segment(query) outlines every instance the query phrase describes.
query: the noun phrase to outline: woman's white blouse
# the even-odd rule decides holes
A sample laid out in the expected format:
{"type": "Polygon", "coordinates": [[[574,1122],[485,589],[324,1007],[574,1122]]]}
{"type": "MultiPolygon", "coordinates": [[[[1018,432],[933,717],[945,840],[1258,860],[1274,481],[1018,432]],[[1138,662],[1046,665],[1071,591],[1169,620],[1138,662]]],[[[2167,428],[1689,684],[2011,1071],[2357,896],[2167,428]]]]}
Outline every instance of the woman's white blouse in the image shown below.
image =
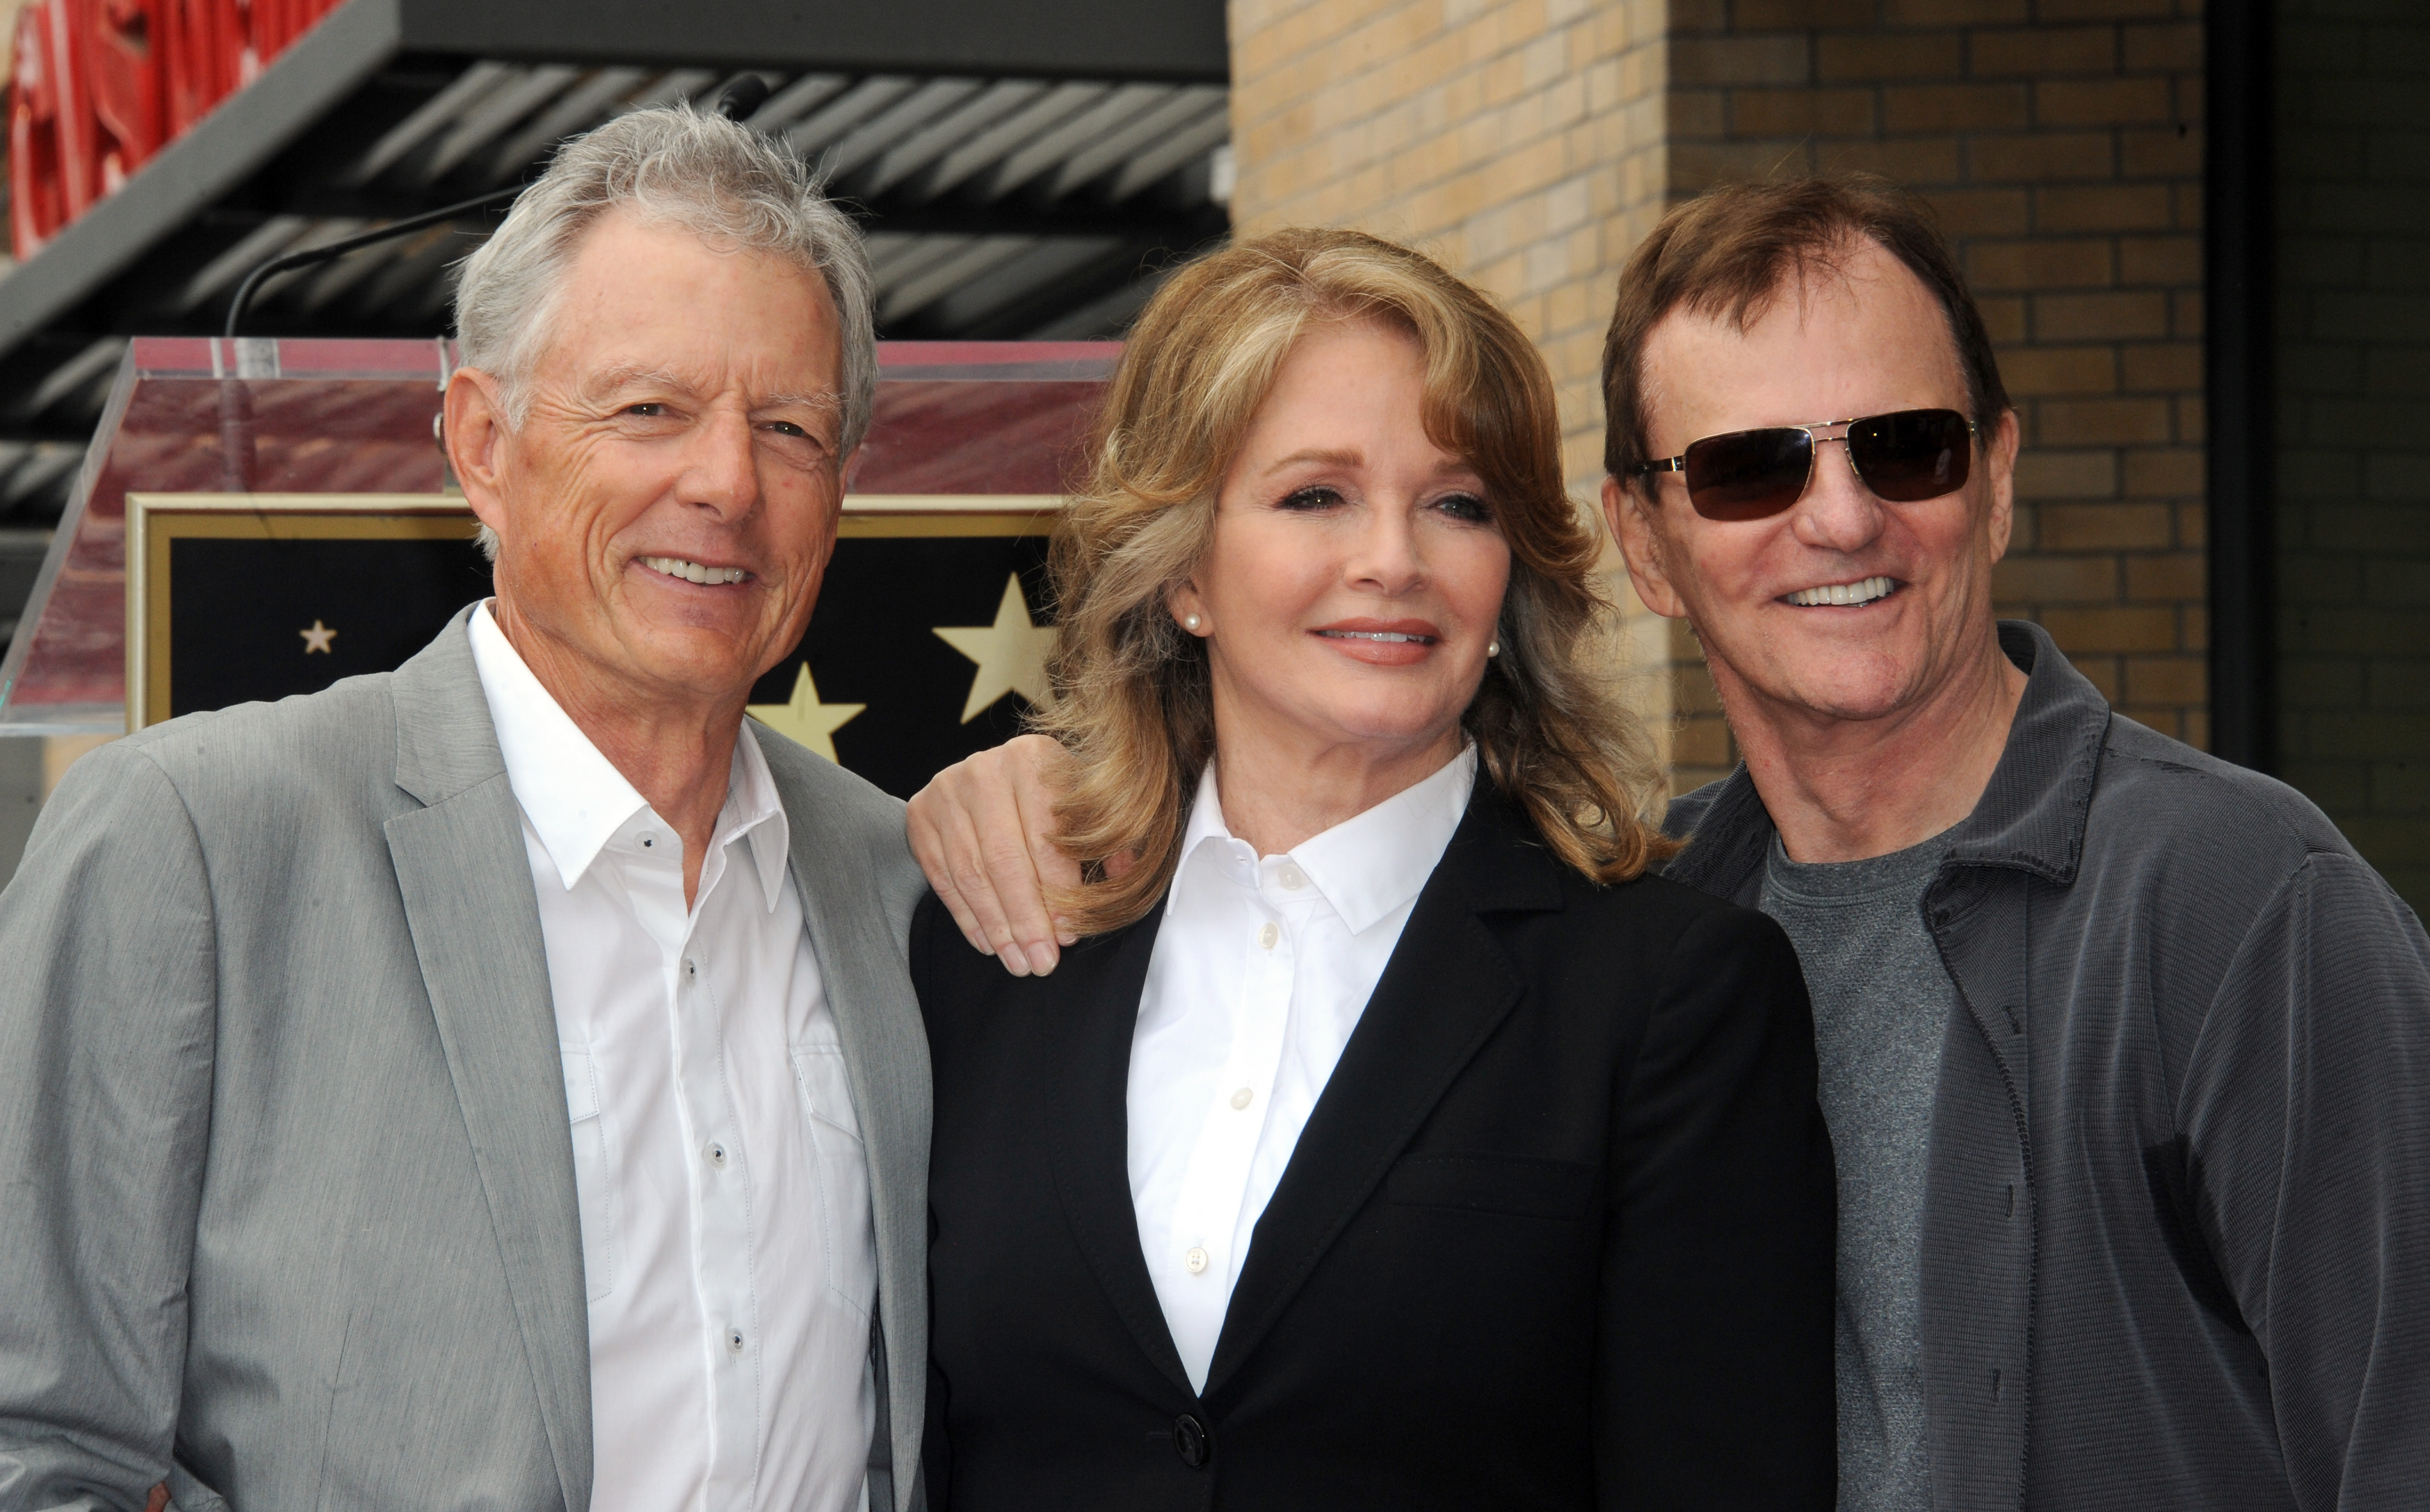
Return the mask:
{"type": "Polygon", "coordinates": [[[1472,745],[1435,774],[1282,856],[1261,858],[1225,826],[1211,762],[1200,783],[1140,1003],[1127,1080],[1128,1171],[1143,1252],[1168,1326],[1194,1388],[1203,1389],[1234,1285],[1246,1260],[1252,1234],[1395,947],[1415,902],[1459,825],[1474,783],[1476,760],[1472,745]]]}

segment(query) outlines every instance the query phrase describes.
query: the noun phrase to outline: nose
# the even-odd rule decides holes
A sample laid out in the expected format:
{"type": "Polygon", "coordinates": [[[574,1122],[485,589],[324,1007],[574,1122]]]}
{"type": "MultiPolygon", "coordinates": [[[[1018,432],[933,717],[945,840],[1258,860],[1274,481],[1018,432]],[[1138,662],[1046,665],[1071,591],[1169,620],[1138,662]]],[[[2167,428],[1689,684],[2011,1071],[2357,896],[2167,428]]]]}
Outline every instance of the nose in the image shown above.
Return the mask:
{"type": "Polygon", "coordinates": [[[1861,481],[1848,454],[1844,435],[1816,437],[1817,455],[1806,488],[1794,507],[1790,528],[1800,543],[1824,550],[1851,554],[1870,544],[1881,534],[1886,516],[1884,504],[1861,481]]]}
{"type": "Polygon", "coordinates": [[[759,490],[754,432],[746,414],[720,407],[707,414],[691,438],[684,468],[675,485],[682,503],[709,510],[723,523],[742,517],[757,505],[759,490]]]}
{"type": "Polygon", "coordinates": [[[1375,501],[1360,512],[1358,533],[1346,567],[1346,579],[1354,586],[1387,596],[1399,596],[1414,590],[1425,581],[1428,574],[1414,527],[1412,500],[1375,501]]]}

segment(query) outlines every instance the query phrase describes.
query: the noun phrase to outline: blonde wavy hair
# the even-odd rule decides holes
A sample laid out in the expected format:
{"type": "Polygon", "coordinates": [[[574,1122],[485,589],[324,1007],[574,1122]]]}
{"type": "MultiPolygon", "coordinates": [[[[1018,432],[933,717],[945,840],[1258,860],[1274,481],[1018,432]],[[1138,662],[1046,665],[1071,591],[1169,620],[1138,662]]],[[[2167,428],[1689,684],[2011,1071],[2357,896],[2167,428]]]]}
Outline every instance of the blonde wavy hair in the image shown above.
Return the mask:
{"type": "Polygon", "coordinates": [[[1475,469],[1512,557],[1494,658],[1462,721],[1494,786],[1520,803],[1558,859],[1596,882],[1626,881],[1675,849],[1645,819],[1664,784],[1647,734],[1586,659],[1608,606],[1591,580],[1600,541],[1564,489],[1555,393],[1542,359],[1507,314],[1421,254],[1352,230],[1284,229],[1212,254],[1174,272],[1138,317],[1091,431],[1084,478],[1065,507],[1049,557],[1061,632],[1050,669],[1057,699],[1032,721],[1069,753],[1070,786],[1056,810],[1060,846],[1083,861],[1083,882],[1053,905],[1079,934],[1098,934],[1144,917],[1170,886],[1193,790],[1216,745],[1207,645],[1173,623],[1167,594],[1194,573],[1212,539],[1218,488],[1286,359],[1303,334],[1318,321],[1382,321],[1414,337],[1424,354],[1423,424],[1431,440],[1475,469]],[[1140,859],[1125,871],[1103,863],[1128,852],[1140,859]]]}

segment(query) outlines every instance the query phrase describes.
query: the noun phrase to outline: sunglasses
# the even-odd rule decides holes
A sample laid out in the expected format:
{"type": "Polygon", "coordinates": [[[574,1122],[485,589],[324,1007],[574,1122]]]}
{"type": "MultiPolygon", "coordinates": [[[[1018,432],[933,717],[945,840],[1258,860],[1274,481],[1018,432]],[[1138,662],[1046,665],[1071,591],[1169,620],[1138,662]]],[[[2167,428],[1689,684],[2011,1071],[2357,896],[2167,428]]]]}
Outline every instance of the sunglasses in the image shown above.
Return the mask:
{"type": "Polygon", "coordinates": [[[1791,507],[1811,481],[1818,447],[1823,440],[1843,440],[1857,477],[1875,495],[1886,502],[1918,502],[1951,494],[1968,482],[1976,426],[1956,410],[1931,407],[1840,421],[1745,430],[1694,440],[1681,456],[1638,465],[1636,476],[1673,472],[1683,473],[1692,507],[1699,515],[1714,521],[1738,522],[1769,518],[1791,507]],[[1845,424],[1844,437],[1817,439],[1813,431],[1845,424]]]}

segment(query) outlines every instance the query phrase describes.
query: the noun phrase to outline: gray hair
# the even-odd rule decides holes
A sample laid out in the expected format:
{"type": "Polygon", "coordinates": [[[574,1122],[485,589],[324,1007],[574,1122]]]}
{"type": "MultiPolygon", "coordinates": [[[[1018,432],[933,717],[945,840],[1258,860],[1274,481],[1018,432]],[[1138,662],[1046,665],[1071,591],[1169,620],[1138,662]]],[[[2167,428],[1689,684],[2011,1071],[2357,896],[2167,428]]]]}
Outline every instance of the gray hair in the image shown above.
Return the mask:
{"type": "Polygon", "coordinates": [[[562,274],[590,227],[606,212],[622,208],[646,222],[686,229],[720,246],[774,254],[823,277],[841,318],[841,451],[846,457],[860,443],[870,424],[876,379],[873,282],[860,232],[806,165],[784,145],[726,118],[683,104],[633,110],[562,146],[541,176],[519,197],[496,233],[462,262],[456,298],[456,317],[463,364],[491,374],[500,383],[510,424],[520,425],[529,410],[531,373],[546,339],[562,274]]]}

